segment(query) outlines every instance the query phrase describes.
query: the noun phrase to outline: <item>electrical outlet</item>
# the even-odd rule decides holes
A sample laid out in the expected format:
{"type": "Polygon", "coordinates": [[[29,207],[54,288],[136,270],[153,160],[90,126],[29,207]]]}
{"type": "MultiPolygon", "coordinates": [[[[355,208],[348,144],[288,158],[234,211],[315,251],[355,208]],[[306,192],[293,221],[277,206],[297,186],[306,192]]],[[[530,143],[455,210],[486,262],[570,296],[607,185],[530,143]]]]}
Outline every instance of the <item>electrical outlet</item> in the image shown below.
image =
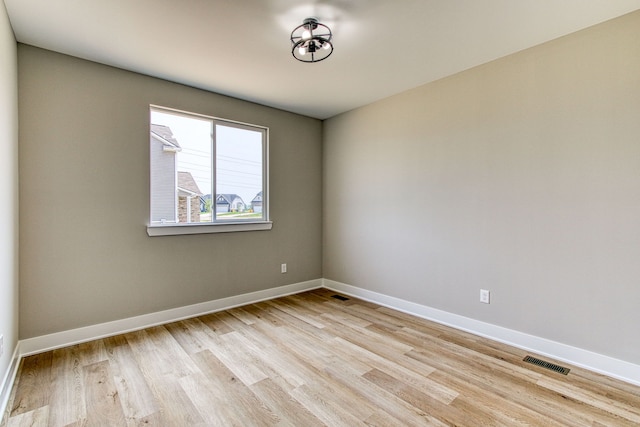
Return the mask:
{"type": "Polygon", "coordinates": [[[281,264],[281,273],[287,273],[287,265],[288,264],[285,263],[281,264]]]}
{"type": "Polygon", "coordinates": [[[488,290],[481,289],[480,292],[480,301],[481,303],[490,304],[490,291],[488,290]]]}
{"type": "Polygon", "coordinates": [[[2,356],[4,351],[3,340],[3,335],[0,335],[0,357],[2,356]]]}

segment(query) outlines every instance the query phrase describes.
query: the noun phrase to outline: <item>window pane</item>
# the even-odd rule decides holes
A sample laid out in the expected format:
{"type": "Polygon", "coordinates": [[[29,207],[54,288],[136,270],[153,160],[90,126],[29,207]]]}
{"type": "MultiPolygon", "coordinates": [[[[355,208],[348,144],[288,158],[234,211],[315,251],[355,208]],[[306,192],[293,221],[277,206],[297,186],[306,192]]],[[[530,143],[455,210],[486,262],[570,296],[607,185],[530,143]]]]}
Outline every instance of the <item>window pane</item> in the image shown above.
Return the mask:
{"type": "MultiPolygon", "coordinates": [[[[221,232],[230,231],[235,226],[230,223],[252,223],[268,221],[267,180],[267,128],[152,106],[150,110],[150,181],[151,185],[150,200],[150,227],[175,224],[212,225],[222,223],[221,232]]],[[[199,227],[187,227],[185,233],[190,234],[199,227]]],[[[166,227],[167,230],[177,230],[177,227],[166,227]]]]}
{"type": "Polygon", "coordinates": [[[216,201],[215,206],[216,220],[260,219],[264,218],[263,209],[263,132],[234,126],[216,124],[216,132],[215,136],[216,144],[216,201]]]}
{"type": "Polygon", "coordinates": [[[212,181],[212,124],[211,120],[171,113],[166,111],[151,109],[151,223],[196,223],[212,221],[211,205],[212,181]]]}

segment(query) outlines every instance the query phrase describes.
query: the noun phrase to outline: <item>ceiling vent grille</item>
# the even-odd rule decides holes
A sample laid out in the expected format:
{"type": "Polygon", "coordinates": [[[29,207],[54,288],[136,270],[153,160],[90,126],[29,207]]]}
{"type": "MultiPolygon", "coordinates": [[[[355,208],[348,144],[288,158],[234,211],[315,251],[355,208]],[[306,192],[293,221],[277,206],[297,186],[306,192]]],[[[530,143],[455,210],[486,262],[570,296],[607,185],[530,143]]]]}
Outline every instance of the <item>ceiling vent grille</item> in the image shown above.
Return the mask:
{"type": "Polygon", "coordinates": [[[570,372],[570,369],[539,359],[530,356],[526,356],[523,361],[534,364],[541,367],[566,375],[570,372]]]}

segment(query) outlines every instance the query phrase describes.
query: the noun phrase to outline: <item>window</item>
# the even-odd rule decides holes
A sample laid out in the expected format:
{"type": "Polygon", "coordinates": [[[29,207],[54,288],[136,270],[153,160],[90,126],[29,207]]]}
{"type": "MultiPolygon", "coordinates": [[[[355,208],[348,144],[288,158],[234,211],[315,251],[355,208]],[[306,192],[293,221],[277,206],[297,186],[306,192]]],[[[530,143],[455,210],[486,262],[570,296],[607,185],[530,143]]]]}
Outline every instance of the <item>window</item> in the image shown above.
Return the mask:
{"type": "Polygon", "coordinates": [[[152,106],[150,110],[150,220],[147,229],[149,235],[162,235],[261,230],[272,228],[268,215],[268,128],[152,106]]]}

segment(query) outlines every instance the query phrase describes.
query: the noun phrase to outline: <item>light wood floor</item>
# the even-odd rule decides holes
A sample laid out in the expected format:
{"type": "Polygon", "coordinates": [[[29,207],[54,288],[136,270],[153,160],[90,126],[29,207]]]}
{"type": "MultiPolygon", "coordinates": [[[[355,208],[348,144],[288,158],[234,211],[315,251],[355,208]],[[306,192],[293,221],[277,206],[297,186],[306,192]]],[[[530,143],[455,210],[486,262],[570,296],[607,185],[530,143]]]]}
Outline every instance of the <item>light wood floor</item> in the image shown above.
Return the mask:
{"type": "Polygon", "coordinates": [[[362,425],[395,426],[411,425],[458,426],[613,426],[640,425],[640,388],[573,367],[567,376],[523,362],[523,351],[356,299],[342,301],[332,298],[332,291],[317,290],[27,357],[23,360],[3,424],[10,426],[234,426],[355,426],[362,425]]]}

